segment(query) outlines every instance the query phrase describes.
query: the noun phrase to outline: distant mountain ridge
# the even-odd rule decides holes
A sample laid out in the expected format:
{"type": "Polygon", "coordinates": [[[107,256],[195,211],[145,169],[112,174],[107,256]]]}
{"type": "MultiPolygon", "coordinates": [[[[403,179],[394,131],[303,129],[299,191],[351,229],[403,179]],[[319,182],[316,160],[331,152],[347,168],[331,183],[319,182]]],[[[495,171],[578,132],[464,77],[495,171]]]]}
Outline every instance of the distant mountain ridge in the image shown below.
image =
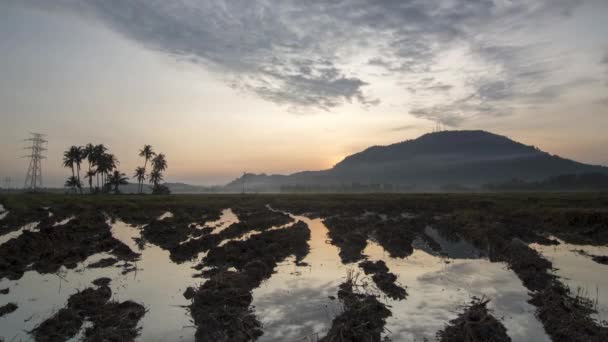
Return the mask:
{"type": "Polygon", "coordinates": [[[526,145],[512,140],[507,137],[480,130],[473,131],[445,131],[425,134],[416,139],[408,140],[385,146],[373,146],[345,158],[331,169],[318,171],[307,171],[286,175],[247,174],[229,183],[226,188],[235,191],[244,187],[253,191],[275,191],[284,186],[305,185],[329,186],[343,184],[389,184],[413,187],[417,189],[429,189],[438,188],[446,184],[459,184],[467,186],[479,186],[487,183],[504,181],[515,178],[530,181],[535,181],[564,174],[597,173],[608,174],[608,167],[584,164],[547,153],[533,146],[526,145]]]}

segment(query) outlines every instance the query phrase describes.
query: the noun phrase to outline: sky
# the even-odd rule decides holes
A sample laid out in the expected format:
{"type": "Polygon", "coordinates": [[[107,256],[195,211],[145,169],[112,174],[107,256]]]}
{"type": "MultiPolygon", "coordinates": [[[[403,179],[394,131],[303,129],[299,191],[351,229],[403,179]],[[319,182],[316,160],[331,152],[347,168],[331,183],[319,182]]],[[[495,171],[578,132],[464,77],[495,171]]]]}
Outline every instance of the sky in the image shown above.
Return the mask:
{"type": "Polygon", "coordinates": [[[14,186],[22,186],[28,162],[23,148],[30,132],[47,133],[48,152],[42,168],[46,186],[61,186],[70,172],[61,165],[62,152],[70,146],[103,143],[119,158],[121,170],[131,176],[136,166],[144,164],[137,152],[145,143],[166,154],[169,166],[165,180],[207,185],[226,183],[245,172],[283,173],[330,168],[346,156],[374,145],[383,145],[415,138],[432,130],[438,122],[446,129],[484,129],[568,158],[594,164],[608,165],[608,0],[174,0],[0,0],[0,180],[11,176],[14,186]]]}

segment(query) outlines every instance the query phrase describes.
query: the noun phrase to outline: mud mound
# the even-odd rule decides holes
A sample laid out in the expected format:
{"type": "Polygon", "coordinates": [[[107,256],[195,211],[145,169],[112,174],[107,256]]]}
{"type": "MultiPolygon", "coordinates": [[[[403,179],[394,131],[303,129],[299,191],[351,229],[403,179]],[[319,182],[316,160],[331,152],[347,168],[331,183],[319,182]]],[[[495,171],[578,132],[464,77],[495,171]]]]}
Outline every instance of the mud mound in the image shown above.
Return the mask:
{"type": "Polygon", "coordinates": [[[103,268],[111,266],[117,263],[119,260],[115,258],[110,258],[112,257],[108,258],[104,258],[96,262],[87,265],[87,268],[103,268]]]}
{"type": "Polygon", "coordinates": [[[345,283],[341,284],[338,295],[344,306],[344,312],[332,320],[332,326],[327,335],[320,340],[321,342],[342,341],[346,341],[377,342],[381,341],[381,334],[384,330],[386,320],[391,314],[384,304],[378,301],[375,296],[368,294],[356,293],[353,289],[356,285],[354,279],[348,279],[345,283]]]}
{"type": "Polygon", "coordinates": [[[211,249],[199,267],[215,267],[204,273],[211,278],[196,290],[188,289],[183,296],[192,298],[192,303],[189,307],[193,318],[197,326],[196,341],[251,341],[262,335],[261,325],[249,307],[253,299],[251,292],[273,273],[277,263],[292,255],[296,256],[297,261],[303,259],[309,250],[310,231],[305,223],[298,222],[284,229],[267,231],[253,236],[243,241],[231,241],[222,246],[211,249]],[[235,267],[237,272],[227,271],[229,267],[235,267]]]}
{"type": "Polygon", "coordinates": [[[0,317],[2,317],[13,312],[18,309],[18,306],[16,304],[12,303],[8,303],[8,304],[1,306],[0,307],[0,317]]]}
{"type": "Polygon", "coordinates": [[[250,291],[258,285],[246,274],[226,271],[215,276],[203,284],[194,294],[190,308],[192,316],[198,327],[195,337],[197,341],[250,341],[262,335],[261,326],[249,306],[253,299],[250,291]]]}
{"type": "Polygon", "coordinates": [[[392,258],[405,258],[413,253],[412,242],[418,237],[424,235],[424,228],[428,219],[424,216],[417,218],[406,218],[398,216],[392,219],[384,219],[377,215],[355,216],[349,216],[342,215],[330,217],[324,220],[324,224],[327,226],[332,245],[333,244],[340,248],[339,255],[344,263],[356,262],[365,258],[363,251],[367,245],[367,241],[371,239],[378,242],[389,254],[392,258]]]}
{"type": "Polygon", "coordinates": [[[480,341],[493,342],[510,342],[511,340],[507,334],[506,329],[497,319],[492,316],[486,307],[488,300],[475,299],[456,319],[450,321],[450,323],[444,330],[439,332],[437,335],[441,342],[476,342],[480,341]]]}
{"type": "Polygon", "coordinates": [[[203,260],[202,264],[207,266],[226,267],[234,267],[240,270],[244,270],[245,266],[249,264],[256,271],[261,271],[266,274],[269,268],[271,271],[275,264],[290,255],[296,255],[296,262],[300,261],[308,254],[309,248],[307,241],[310,239],[310,231],[304,222],[300,221],[290,226],[279,230],[273,230],[258,234],[252,235],[249,239],[242,241],[231,241],[222,246],[212,248],[203,260]],[[254,260],[258,261],[258,268],[250,263],[254,260]],[[261,264],[266,266],[259,266],[261,264]]]}
{"type": "Polygon", "coordinates": [[[31,332],[36,341],[64,341],[73,337],[79,332],[85,320],[91,321],[92,327],[86,328],[84,341],[133,341],[138,335],[137,324],[145,313],[145,309],[142,305],[129,301],[120,303],[108,302],[111,296],[111,289],[105,285],[95,288],[88,288],[69,297],[66,307],[59,310],[56,314],[44,321],[31,332]]]}
{"type": "Polygon", "coordinates": [[[359,265],[364,271],[366,275],[372,274],[372,279],[378,288],[388,296],[391,298],[400,300],[406,298],[407,294],[405,289],[396,284],[397,276],[390,272],[384,261],[381,260],[374,262],[368,260],[360,263],[359,265]]]}
{"type": "Polygon", "coordinates": [[[594,313],[593,304],[590,300],[581,297],[573,296],[569,289],[557,282],[543,290],[532,294],[532,298],[529,302],[538,307],[537,315],[544,325],[547,332],[555,342],[564,342],[568,341],[577,342],[581,342],[585,341],[592,342],[608,341],[608,328],[598,325],[594,320],[590,318],[590,314],[594,313]]]}
{"type": "Polygon", "coordinates": [[[581,250],[576,250],[578,251],[573,251],[575,252],[586,257],[590,258],[595,262],[601,264],[608,265],[608,256],[602,255],[596,255],[585,252],[587,251],[581,250]]]}
{"type": "Polygon", "coordinates": [[[222,241],[237,238],[247,233],[255,230],[260,231],[265,231],[272,227],[285,225],[293,221],[288,215],[282,213],[271,211],[266,206],[258,206],[251,208],[249,207],[245,208],[237,206],[232,209],[241,221],[231,225],[217,234],[207,234],[187,241],[174,246],[170,248],[171,258],[174,262],[182,262],[190,260],[195,257],[200,253],[208,250],[216,246],[222,241]]]}
{"type": "Polygon", "coordinates": [[[0,279],[5,277],[14,280],[21,278],[25,271],[32,269],[40,273],[54,273],[62,266],[69,268],[75,268],[77,264],[85,260],[91,255],[102,252],[108,252],[124,259],[133,259],[137,257],[127,246],[112,236],[109,225],[105,221],[101,214],[84,215],[69,222],[60,229],[50,226],[42,226],[38,232],[25,232],[17,238],[8,241],[0,246],[0,279]]]}

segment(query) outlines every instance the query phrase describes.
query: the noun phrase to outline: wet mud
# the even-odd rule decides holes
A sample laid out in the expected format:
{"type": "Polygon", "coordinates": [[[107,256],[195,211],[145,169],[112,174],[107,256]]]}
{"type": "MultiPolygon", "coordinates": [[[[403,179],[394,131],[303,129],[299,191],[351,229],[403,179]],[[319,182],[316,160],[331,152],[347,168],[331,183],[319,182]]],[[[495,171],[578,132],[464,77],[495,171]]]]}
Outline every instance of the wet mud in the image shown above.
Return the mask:
{"type": "MultiPolygon", "coordinates": [[[[193,323],[181,333],[186,341],[285,341],[277,330],[270,338],[255,306],[255,291],[270,281],[296,280],[314,267],[325,267],[323,242],[335,248],[337,264],[327,279],[314,274],[320,289],[305,293],[315,305],[326,305],[331,300],[342,307],[337,313],[325,308],[324,324],[315,323],[314,334],[303,338],[325,341],[381,341],[394,335],[400,341],[405,335],[393,334],[387,327],[399,326],[394,317],[409,311],[408,302],[421,303],[419,286],[425,282],[440,284],[468,264],[455,261],[480,258],[499,267],[521,281],[523,294],[516,294],[523,306],[526,291],[528,303],[552,341],[608,341],[608,328],[597,319],[598,303],[569,287],[556,270],[553,260],[531,245],[556,246],[562,244],[608,246],[608,197],[564,197],[445,195],[394,196],[390,195],[326,196],[250,196],[184,197],[160,197],[149,200],[129,196],[110,198],[90,196],[80,203],[71,197],[0,198],[8,212],[0,222],[0,236],[10,236],[0,246],[0,281],[11,304],[14,290],[20,286],[17,280],[31,273],[56,275],[60,279],[65,271],[99,272],[90,288],[65,283],[72,291],[67,303],[31,330],[32,337],[39,341],[62,341],[72,338],[88,341],[132,341],[139,335],[139,323],[146,315],[145,302],[115,301],[111,287],[118,274],[136,279],[142,256],[153,245],[169,263],[186,267],[181,271],[190,283],[170,286],[181,299],[176,306],[190,314],[193,323]],[[291,214],[303,214],[320,219],[326,227],[326,235],[314,242],[319,254],[310,260],[311,230],[291,214]],[[407,270],[422,255],[437,261],[436,272],[422,273],[415,281],[407,277],[407,270]],[[120,219],[138,233],[129,235],[129,241],[114,237],[112,228],[120,219]],[[229,207],[237,218],[225,226],[218,221],[229,207]],[[368,276],[359,278],[353,270],[360,268],[368,276]],[[19,229],[34,222],[38,224],[32,229],[19,229]],[[350,268],[346,281],[339,280],[350,268]],[[273,279],[280,268],[281,278],[273,279]]],[[[495,298],[474,301],[452,315],[433,312],[443,319],[446,327],[432,331],[440,341],[511,341],[513,324],[494,318],[495,298]]],[[[606,265],[606,253],[595,253],[580,249],[580,257],[606,265]]],[[[23,303],[15,300],[15,307],[5,305],[6,317],[18,315],[23,303]]],[[[470,284],[463,282],[458,289],[446,288],[446,293],[456,293],[470,284]]],[[[294,323],[288,336],[297,336],[298,323],[294,323]]],[[[294,308],[306,307],[306,303],[293,302],[294,308]]],[[[165,284],[142,284],[142,292],[148,287],[165,284]]],[[[445,286],[456,283],[452,278],[445,286]]]]}
{"type": "Polygon", "coordinates": [[[299,259],[303,258],[308,253],[310,232],[306,224],[302,222],[298,222],[290,226],[279,230],[266,231],[252,236],[248,239],[231,241],[222,246],[213,247],[200,264],[204,267],[213,267],[215,271],[206,273],[211,278],[195,290],[187,289],[184,295],[193,299],[189,309],[197,326],[196,341],[249,341],[255,339],[263,334],[261,325],[250,307],[252,300],[252,290],[259,286],[261,282],[271,276],[277,263],[291,255],[299,259]],[[236,272],[227,269],[235,268],[236,272]]]}
{"type": "Polygon", "coordinates": [[[110,231],[110,227],[105,221],[103,215],[91,213],[82,215],[60,227],[54,227],[41,223],[38,231],[34,232],[26,231],[16,238],[9,240],[0,246],[0,278],[19,279],[27,270],[34,270],[40,273],[55,273],[63,266],[69,269],[73,268],[93,254],[104,252],[108,252],[123,260],[135,260],[139,256],[113,237],[110,231]]]}
{"type": "Polygon", "coordinates": [[[446,328],[436,334],[441,342],[473,342],[482,341],[505,342],[510,342],[511,338],[507,335],[507,331],[503,324],[491,314],[486,306],[489,300],[481,299],[474,299],[456,319],[451,320],[446,328]]]}
{"type": "Polygon", "coordinates": [[[36,341],[64,341],[75,336],[81,329],[85,321],[90,322],[92,326],[85,328],[83,341],[134,341],[138,334],[137,324],[144,315],[146,311],[142,305],[131,301],[120,302],[110,301],[113,291],[106,285],[102,285],[95,288],[87,288],[69,297],[67,305],[51,317],[44,321],[32,331],[32,335],[36,341]]]}
{"type": "Polygon", "coordinates": [[[319,340],[324,342],[337,341],[363,341],[378,342],[382,340],[382,335],[387,318],[391,315],[391,311],[372,294],[365,293],[365,288],[357,282],[358,277],[356,273],[350,271],[346,281],[339,286],[338,298],[343,304],[344,309],[342,313],[333,319],[332,325],[326,336],[319,340]]]}

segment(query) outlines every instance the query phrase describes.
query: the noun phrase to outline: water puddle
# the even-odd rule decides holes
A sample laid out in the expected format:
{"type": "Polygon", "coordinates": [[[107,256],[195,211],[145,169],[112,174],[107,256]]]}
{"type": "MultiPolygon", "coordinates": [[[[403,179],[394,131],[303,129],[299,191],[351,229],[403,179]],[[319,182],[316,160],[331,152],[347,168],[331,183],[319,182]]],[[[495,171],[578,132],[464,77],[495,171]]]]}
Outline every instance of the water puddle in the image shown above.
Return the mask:
{"type": "Polygon", "coordinates": [[[2,204],[0,204],[0,220],[4,219],[8,214],[10,212],[6,210],[2,204]]]}
{"type": "MultiPolygon", "coordinates": [[[[381,295],[381,300],[388,305],[393,315],[387,320],[386,335],[394,341],[433,341],[437,331],[441,330],[449,320],[454,319],[473,296],[491,298],[490,307],[508,330],[509,336],[515,341],[550,341],[541,324],[534,316],[535,308],[527,303],[529,293],[517,276],[501,263],[492,263],[484,259],[472,259],[481,253],[465,241],[448,242],[430,229],[428,235],[434,237],[444,250],[442,254],[455,255],[460,258],[445,258],[432,255],[418,248],[412,255],[404,259],[392,258],[377,244],[370,241],[364,253],[371,260],[383,260],[391,271],[398,276],[398,283],[407,289],[408,297],[400,302],[381,295]]],[[[333,299],[337,294],[338,285],[344,281],[348,269],[359,271],[357,264],[343,265],[338,255],[339,249],[327,242],[327,230],[321,220],[292,215],[295,220],[303,220],[311,228],[310,253],[303,261],[309,266],[297,266],[290,259],[278,266],[274,275],[253,292],[256,314],[263,324],[264,334],[259,341],[298,341],[315,340],[326,333],[330,327],[333,318],[341,312],[340,302],[333,299]]],[[[362,280],[371,285],[370,290],[380,294],[369,277],[362,280]]]]}
{"type": "Polygon", "coordinates": [[[294,219],[304,221],[311,229],[310,252],[303,262],[309,266],[296,266],[293,262],[293,258],[279,264],[274,275],[253,292],[253,304],[258,318],[263,325],[264,334],[258,341],[295,341],[311,336],[324,335],[331,326],[332,319],[341,312],[341,306],[338,300],[332,300],[329,296],[337,296],[338,287],[344,280],[348,266],[343,265],[338,255],[338,249],[327,242],[327,229],[319,218],[312,220],[305,217],[292,216],[294,219]]]}
{"type": "Polygon", "coordinates": [[[206,222],[204,226],[214,228],[211,234],[217,234],[221,232],[227,228],[232,224],[240,222],[238,218],[234,212],[230,209],[223,209],[221,213],[220,217],[217,221],[206,222]]]}
{"type": "MultiPolygon", "coordinates": [[[[311,229],[310,252],[298,267],[292,257],[276,266],[276,273],[254,290],[252,305],[265,333],[258,341],[314,341],[326,334],[334,318],[342,312],[342,306],[337,298],[338,286],[344,281],[348,271],[361,272],[361,279],[391,310],[392,316],[387,319],[385,336],[395,341],[435,341],[437,332],[458,315],[473,296],[490,298],[489,307],[506,328],[513,341],[550,341],[534,314],[536,308],[528,304],[528,292],[519,279],[504,263],[492,263],[482,257],[485,253],[463,240],[446,238],[430,226],[424,231],[428,238],[415,240],[413,254],[405,258],[393,258],[377,243],[369,241],[363,253],[370,261],[382,260],[398,278],[397,283],[408,291],[405,300],[393,300],[383,295],[375,286],[371,278],[363,275],[357,263],[343,264],[339,256],[339,249],[328,242],[327,229],[322,220],[292,215],[292,219],[304,221],[311,229]],[[440,253],[431,249],[427,243],[441,247],[440,253]]],[[[92,281],[101,277],[111,277],[112,299],[118,301],[130,300],[143,304],[148,311],[139,323],[141,331],[140,341],[193,341],[196,330],[186,307],[191,303],[182,296],[187,287],[199,285],[202,280],[192,276],[198,273],[193,268],[206,253],[201,253],[192,261],[179,264],[172,262],[168,252],[155,245],[145,243],[141,238],[141,226],[131,226],[119,220],[111,224],[112,235],[142,256],[133,264],[132,271],[123,275],[124,263],[102,268],[86,268],[87,265],[112,256],[106,253],[95,254],[73,269],[62,269],[56,274],[41,274],[29,270],[18,281],[0,280],[0,289],[9,288],[9,293],[0,297],[2,304],[14,301],[18,306],[17,311],[0,318],[0,338],[7,341],[32,340],[27,333],[64,306],[69,296],[92,285],[92,281]]],[[[608,279],[605,275],[608,268],[575,251],[582,250],[590,254],[608,255],[608,248],[562,244],[558,246],[531,245],[554,263],[558,273],[572,289],[582,288],[591,299],[597,299],[600,312],[597,317],[605,320],[608,316],[608,279]]],[[[232,210],[225,209],[218,220],[206,223],[203,227],[213,227],[216,234],[239,220],[232,210]]],[[[0,237],[0,244],[29,230],[35,230],[38,224],[34,221],[19,230],[0,237]]],[[[243,240],[261,232],[251,231],[237,239],[243,240]]],[[[83,328],[79,335],[71,340],[76,341],[83,335],[83,328]]],[[[58,223],[66,224],[72,217],[58,223]]],[[[270,229],[281,229],[286,226],[277,226],[270,229]]]]}
{"type": "Polygon", "coordinates": [[[478,259],[487,254],[485,253],[474,246],[469,242],[461,238],[449,239],[432,227],[429,226],[425,228],[425,234],[435,241],[440,246],[443,253],[446,256],[453,259],[478,259]]]}
{"type": "Polygon", "coordinates": [[[54,227],[61,226],[61,225],[65,225],[74,219],[75,219],[75,216],[73,215],[71,216],[53,224],[54,227]]]}
{"type": "Polygon", "coordinates": [[[158,221],[163,220],[167,218],[172,218],[174,216],[174,214],[168,211],[164,213],[157,218],[158,221]]]}
{"type": "Polygon", "coordinates": [[[537,244],[530,244],[530,247],[536,250],[553,263],[554,272],[565,285],[569,286],[573,293],[587,298],[596,304],[597,314],[593,315],[596,320],[604,326],[608,326],[608,265],[600,264],[592,260],[590,256],[581,254],[580,251],[593,255],[608,255],[608,246],[575,245],[566,243],[554,237],[550,237],[560,242],[560,245],[545,246],[537,244]]]}
{"type": "Polygon", "coordinates": [[[87,265],[112,256],[105,253],[100,253],[90,257],[73,270],[62,269],[56,274],[40,274],[34,271],[26,272],[22,278],[16,281],[0,280],[0,289],[10,288],[9,294],[1,296],[3,302],[14,302],[19,306],[16,311],[0,319],[0,336],[7,341],[32,340],[27,332],[51,316],[65,305],[69,296],[92,285],[92,281],[100,277],[108,277],[112,279],[110,286],[113,292],[112,300],[121,301],[130,300],[143,304],[148,310],[138,325],[142,328],[139,341],[194,341],[195,330],[188,311],[184,306],[190,304],[182,295],[188,286],[195,286],[201,281],[192,277],[195,272],[192,268],[198,261],[175,264],[169,259],[169,252],[153,245],[145,245],[141,251],[134,238],[140,238],[139,227],[134,227],[117,220],[112,226],[112,234],[135,251],[142,254],[140,260],[134,263],[137,270],[123,275],[123,267],[118,264],[104,268],[86,268],[87,265]]]}
{"type": "Polygon", "coordinates": [[[438,257],[417,249],[409,257],[402,259],[389,257],[382,247],[370,242],[364,252],[372,260],[383,260],[391,272],[398,276],[398,283],[407,289],[408,297],[401,301],[383,297],[384,302],[391,306],[392,315],[387,321],[386,328],[391,332],[386,335],[395,341],[411,341],[434,340],[436,332],[442,329],[448,321],[455,318],[461,310],[462,306],[470,302],[473,296],[491,298],[488,307],[494,311],[494,315],[504,324],[510,337],[515,341],[550,341],[541,324],[534,316],[535,308],[528,303],[528,291],[514,273],[507,269],[506,263],[492,263],[485,259],[450,259],[438,257]]]}
{"type": "Polygon", "coordinates": [[[0,237],[0,245],[1,245],[14,238],[17,238],[26,231],[37,231],[38,229],[39,222],[33,222],[25,225],[18,229],[18,230],[10,232],[1,236],[0,237]]]}

